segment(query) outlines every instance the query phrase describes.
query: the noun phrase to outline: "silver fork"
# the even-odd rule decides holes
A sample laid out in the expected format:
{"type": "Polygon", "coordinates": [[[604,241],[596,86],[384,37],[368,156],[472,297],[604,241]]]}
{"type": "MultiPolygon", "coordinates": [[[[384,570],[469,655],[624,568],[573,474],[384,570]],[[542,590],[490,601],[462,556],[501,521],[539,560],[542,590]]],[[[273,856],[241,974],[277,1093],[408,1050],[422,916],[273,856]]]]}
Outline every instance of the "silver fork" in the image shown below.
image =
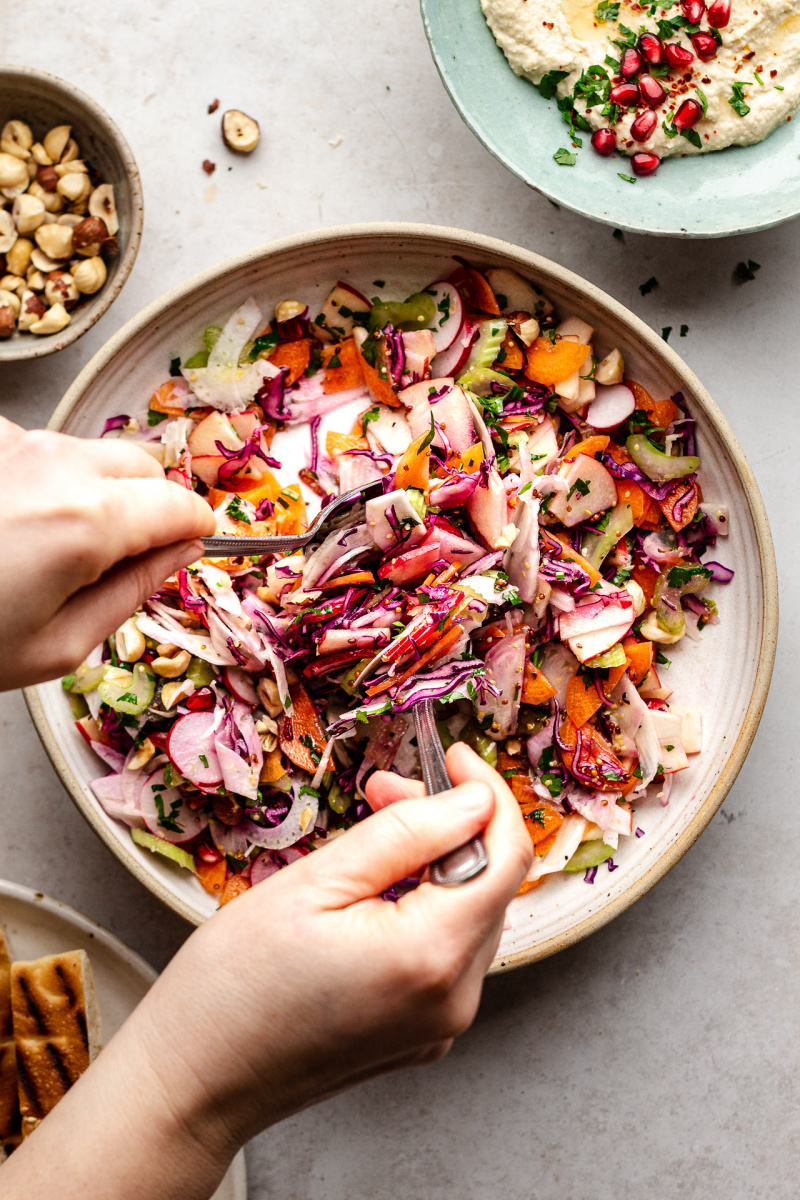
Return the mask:
{"type": "MultiPolygon", "coordinates": [[[[414,709],[415,728],[426,794],[431,795],[451,790],[453,786],[446,769],[444,752],[435,719],[432,700],[426,699],[419,702],[414,709]]],[[[479,875],[488,865],[488,855],[483,837],[478,835],[468,842],[429,865],[431,882],[440,886],[458,886],[479,875]]]]}
{"type": "Polygon", "coordinates": [[[259,536],[213,535],[202,539],[207,553],[214,555],[236,556],[248,554],[300,550],[312,541],[323,540],[331,533],[358,524],[354,517],[354,511],[368,500],[383,495],[383,479],[373,481],[340,496],[322,509],[308,530],[301,534],[282,536],[259,536]]]}

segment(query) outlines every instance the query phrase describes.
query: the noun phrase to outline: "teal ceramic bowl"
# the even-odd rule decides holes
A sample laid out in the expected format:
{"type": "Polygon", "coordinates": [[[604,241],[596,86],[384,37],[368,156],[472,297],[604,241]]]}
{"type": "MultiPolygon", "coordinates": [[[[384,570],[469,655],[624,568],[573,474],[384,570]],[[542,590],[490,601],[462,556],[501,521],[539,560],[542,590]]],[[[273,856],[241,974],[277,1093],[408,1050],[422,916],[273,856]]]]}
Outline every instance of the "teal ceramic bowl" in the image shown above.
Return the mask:
{"type": "Polygon", "coordinates": [[[776,129],[765,141],[751,147],[733,147],[704,155],[665,160],[656,175],[628,183],[618,173],[632,175],[625,155],[603,159],[591,149],[587,135],[573,167],[557,165],[552,156],[561,147],[571,149],[567,129],[553,101],[545,101],[532,83],[515,75],[487,25],[478,0],[421,0],[422,15],[433,58],[442,80],[463,120],[488,150],[524,182],[554,202],[585,216],[630,232],[679,237],[720,237],[766,229],[800,215],[800,116],[776,129]]]}

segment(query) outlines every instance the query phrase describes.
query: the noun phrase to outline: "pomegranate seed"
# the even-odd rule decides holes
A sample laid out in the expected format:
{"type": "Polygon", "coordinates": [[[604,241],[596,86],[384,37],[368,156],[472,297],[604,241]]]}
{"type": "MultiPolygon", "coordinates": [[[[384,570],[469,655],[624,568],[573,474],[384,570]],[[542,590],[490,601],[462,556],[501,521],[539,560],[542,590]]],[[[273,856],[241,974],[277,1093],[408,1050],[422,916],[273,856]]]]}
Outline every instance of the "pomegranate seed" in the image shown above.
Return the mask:
{"type": "Polygon", "coordinates": [[[597,153],[603,156],[607,156],[612,154],[616,147],[616,134],[610,129],[604,128],[596,131],[592,136],[591,143],[597,153]]]}
{"type": "Polygon", "coordinates": [[[656,78],[650,75],[642,75],[639,81],[639,88],[643,102],[652,108],[656,107],[663,102],[667,94],[666,90],[656,78]]]}
{"type": "Polygon", "coordinates": [[[631,157],[631,166],[635,175],[640,176],[648,176],[654,174],[660,165],[661,160],[654,154],[647,152],[638,152],[631,157]]]}
{"type": "Polygon", "coordinates": [[[640,113],[632,123],[630,129],[631,137],[637,142],[642,143],[646,141],[657,125],[657,118],[655,113],[650,108],[640,113]]]}
{"type": "Polygon", "coordinates": [[[650,65],[660,65],[664,60],[664,45],[661,39],[652,33],[644,33],[639,39],[639,48],[642,55],[650,65]]]}
{"type": "Polygon", "coordinates": [[[689,129],[696,125],[703,115],[702,105],[694,99],[687,99],[681,105],[675,114],[673,121],[675,127],[680,130],[684,130],[689,129]]]}
{"type": "Polygon", "coordinates": [[[723,28],[728,25],[731,14],[731,4],[730,0],[716,0],[708,7],[707,17],[709,25],[715,28],[723,28]]]}
{"type": "Polygon", "coordinates": [[[615,86],[610,89],[609,96],[610,102],[624,108],[630,107],[638,103],[640,97],[639,88],[635,83],[627,82],[615,86]]]}
{"type": "Polygon", "coordinates": [[[195,853],[197,858],[209,865],[213,865],[221,860],[222,854],[213,846],[202,843],[195,846],[195,853]]]}
{"type": "Polygon", "coordinates": [[[636,49],[629,48],[624,51],[621,59],[620,72],[621,76],[626,80],[630,79],[640,71],[642,66],[642,57],[636,49]]]}
{"type": "Polygon", "coordinates": [[[667,43],[665,46],[665,54],[669,66],[675,69],[682,69],[694,61],[694,56],[692,52],[676,43],[667,43]]]}
{"type": "Polygon", "coordinates": [[[704,0],[681,0],[681,8],[688,21],[692,24],[698,23],[702,18],[706,10],[706,5],[704,0]]]}
{"type": "Polygon", "coordinates": [[[691,35],[691,41],[697,55],[703,61],[708,61],[712,59],[716,56],[718,47],[716,40],[712,35],[703,33],[696,33],[691,35]]]}

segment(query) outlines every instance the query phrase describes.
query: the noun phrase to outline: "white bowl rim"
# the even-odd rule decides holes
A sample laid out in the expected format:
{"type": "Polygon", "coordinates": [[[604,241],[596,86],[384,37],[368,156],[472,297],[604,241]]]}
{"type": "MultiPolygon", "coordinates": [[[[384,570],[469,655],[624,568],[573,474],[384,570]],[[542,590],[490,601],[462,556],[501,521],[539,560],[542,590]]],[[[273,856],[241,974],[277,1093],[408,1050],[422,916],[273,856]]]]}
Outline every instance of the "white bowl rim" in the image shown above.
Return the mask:
{"type": "Polygon", "coordinates": [[[141,242],[144,217],[144,199],[140,174],[131,148],[117,125],[99,103],[81,89],[64,79],[51,73],[27,66],[4,63],[0,65],[0,79],[12,75],[21,75],[36,80],[42,80],[67,95],[76,96],[108,134],[108,140],[114,143],[120,156],[130,192],[131,210],[131,226],[127,234],[125,247],[108,285],[97,294],[97,303],[88,307],[60,333],[44,338],[31,337],[14,343],[15,351],[4,356],[0,365],[45,357],[66,348],[81,338],[102,319],[121,292],[132,270],[141,242]]]}
{"type": "MultiPolygon", "coordinates": [[[[687,852],[720,807],[742,767],[758,727],[768,693],[775,657],[778,627],[778,581],[774,549],[766,511],[756,480],[737,438],[711,395],[679,355],[639,318],[597,286],[536,253],[496,238],[447,226],[397,222],[376,222],[324,228],[279,239],[243,252],[195,274],[154,301],[123,326],[84,367],[55,410],[47,427],[60,431],[88,388],[122,347],[162,314],[196,289],[245,266],[290,251],[328,243],[376,237],[430,241],[432,250],[447,242],[460,242],[465,256],[513,258],[522,269],[531,268],[540,279],[547,276],[594,301],[620,321],[652,356],[665,362],[709,418],[741,482],[750,511],[760,559],[763,618],[761,640],[752,694],[737,738],[706,799],[666,853],[610,903],[562,933],[549,938],[534,947],[496,958],[489,972],[494,975],[549,956],[581,940],[615,918],[654,886],[687,852]]],[[[35,686],[23,690],[31,717],[53,766],[72,799],[97,834],[140,882],[193,925],[201,925],[203,917],[151,874],[115,836],[89,802],[65,759],[46,718],[35,686]]]]}

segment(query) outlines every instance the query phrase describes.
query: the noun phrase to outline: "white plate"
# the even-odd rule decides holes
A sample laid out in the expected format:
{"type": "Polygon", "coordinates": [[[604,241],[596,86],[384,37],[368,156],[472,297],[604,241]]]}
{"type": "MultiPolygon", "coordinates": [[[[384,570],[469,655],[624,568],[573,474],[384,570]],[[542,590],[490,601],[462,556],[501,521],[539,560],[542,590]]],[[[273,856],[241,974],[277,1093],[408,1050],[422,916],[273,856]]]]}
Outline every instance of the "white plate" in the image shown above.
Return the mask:
{"type": "MultiPolygon", "coordinates": [[[[83,949],[90,956],[100,1004],[104,1041],[108,1042],[144,996],[157,977],[153,968],[108,931],[70,907],[41,893],[11,882],[0,880],[0,923],[7,934],[11,953],[15,960],[27,960],[65,951],[83,949]]],[[[211,1200],[247,1200],[247,1185],[244,1152],[240,1152],[211,1200]]]]}
{"type": "MultiPolygon", "coordinates": [[[[717,556],[737,571],[733,584],[711,589],[720,603],[722,623],[707,630],[702,642],[681,644],[667,679],[685,703],[703,709],[705,752],[676,781],[668,808],[652,800],[637,811],[636,820],[646,836],[627,838],[614,858],[621,867],[612,874],[601,866],[595,884],[587,887],[581,875],[552,879],[511,905],[511,922],[493,969],[501,970],[551,954],[589,933],[625,909],[668,871],[694,841],[723,801],[742,764],[757,727],[770,680],[777,630],[777,587],[773,548],[763,504],[750,468],[729,425],[702,384],[668,345],[628,310],[587,281],[529,251],[480,235],[430,226],[383,224],[320,231],[283,240],[219,264],[160,298],[124,327],[84,369],[54,414],[51,426],[81,436],[97,436],[107,416],[140,408],[153,389],[167,377],[170,358],[197,350],[204,326],[227,315],[252,294],[268,316],[281,299],[301,299],[315,309],[337,278],[350,281],[369,296],[403,297],[452,272],[457,254],[479,265],[510,266],[536,282],[564,314],[575,313],[596,328],[595,341],[602,353],[619,346],[631,375],[660,398],[682,389],[697,419],[705,498],[730,505],[732,535],[718,542],[717,556]]],[[[93,827],[133,873],[171,907],[196,924],[214,911],[215,903],[194,878],[167,861],[133,845],[127,828],[104,815],[87,784],[105,770],[74,729],[68,703],[58,681],[27,690],[28,702],[40,736],[64,784],[93,827]]],[[[288,483],[294,481],[311,444],[305,430],[294,436],[280,476],[288,483]]]]}

